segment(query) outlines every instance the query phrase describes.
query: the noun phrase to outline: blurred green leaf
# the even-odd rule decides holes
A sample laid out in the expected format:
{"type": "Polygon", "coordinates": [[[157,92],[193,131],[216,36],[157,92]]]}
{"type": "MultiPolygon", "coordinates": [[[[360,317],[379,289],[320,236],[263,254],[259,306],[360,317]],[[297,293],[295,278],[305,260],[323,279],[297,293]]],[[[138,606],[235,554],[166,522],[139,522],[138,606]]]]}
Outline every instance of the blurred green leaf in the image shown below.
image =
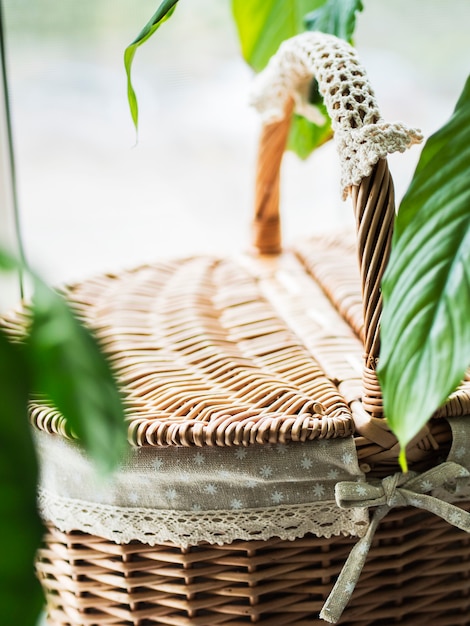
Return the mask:
{"type": "Polygon", "coordinates": [[[317,31],[332,34],[349,42],[352,43],[354,30],[356,25],[356,13],[363,10],[363,5],[362,0],[328,0],[324,5],[305,16],[305,23],[308,30],[317,31]]]}
{"type": "Polygon", "coordinates": [[[32,322],[26,349],[31,368],[33,390],[46,395],[65,417],[69,426],[102,469],[109,470],[119,462],[126,442],[126,430],[122,405],[111,370],[91,333],[81,325],[71,312],[64,299],[41,281],[36,280],[32,309],[32,322]]]}
{"type": "Polygon", "coordinates": [[[283,41],[305,30],[304,17],[306,13],[323,5],[327,0],[274,0],[232,0],[232,10],[237,28],[243,56],[248,63],[257,71],[262,70],[283,41]]]}
{"type": "MultiPolygon", "coordinates": [[[[319,126],[309,121],[305,118],[296,114],[293,116],[288,138],[287,149],[294,151],[299,157],[304,160],[308,158],[314,149],[322,145],[332,138],[331,122],[325,110],[325,117],[326,121],[324,125],[319,126]]],[[[321,110],[326,109],[322,104],[321,110]]]]}
{"type": "Polygon", "coordinates": [[[25,338],[24,357],[30,372],[30,387],[26,393],[27,397],[30,391],[47,397],[64,416],[68,425],[104,472],[114,467],[119,461],[126,445],[126,428],[122,400],[115,380],[109,365],[91,332],[78,321],[63,298],[55,291],[46,285],[39,276],[16,259],[7,251],[0,249],[0,270],[26,269],[33,282],[34,294],[30,308],[32,321],[25,338]]]}
{"type": "Polygon", "coordinates": [[[44,603],[41,589],[34,573],[34,559],[42,534],[42,527],[36,509],[37,463],[32,441],[27,409],[29,382],[28,364],[18,346],[12,345],[0,330],[0,536],[0,625],[5,626],[34,626],[44,603]]]}
{"type": "Polygon", "coordinates": [[[6,250],[0,249],[0,271],[4,271],[8,272],[20,269],[20,263],[8,252],[6,250]]]}
{"type": "Polygon", "coordinates": [[[402,447],[408,443],[461,381],[470,362],[470,76],[449,122],[429,139],[424,148],[410,186],[401,204],[397,219],[390,261],[383,282],[384,308],[382,322],[379,373],[387,418],[402,447]]]}
{"type": "MultiPolygon", "coordinates": [[[[34,559],[43,532],[36,508],[37,464],[28,417],[28,400],[32,389],[48,396],[66,418],[70,426],[85,445],[103,471],[112,468],[120,459],[126,440],[126,429],[121,401],[109,367],[91,334],[75,318],[64,300],[28,269],[33,281],[36,295],[30,308],[32,319],[28,336],[22,344],[14,343],[0,330],[0,576],[0,625],[5,626],[36,626],[44,601],[42,592],[34,572],[34,559]]],[[[10,271],[24,268],[23,264],[7,252],[0,250],[0,271],[10,271]]]]}
{"type": "Polygon", "coordinates": [[[136,95],[132,84],[131,71],[133,61],[137,48],[150,38],[161,25],[170,18],[174,11],[179,0],[163,0],[157,10],[149,21],[144,27],[136,38],[126,49],[124,53],[124,62],[127,78],[127,91],[130,110],[135,127],[138,128],[138,105],[136,95]]]}

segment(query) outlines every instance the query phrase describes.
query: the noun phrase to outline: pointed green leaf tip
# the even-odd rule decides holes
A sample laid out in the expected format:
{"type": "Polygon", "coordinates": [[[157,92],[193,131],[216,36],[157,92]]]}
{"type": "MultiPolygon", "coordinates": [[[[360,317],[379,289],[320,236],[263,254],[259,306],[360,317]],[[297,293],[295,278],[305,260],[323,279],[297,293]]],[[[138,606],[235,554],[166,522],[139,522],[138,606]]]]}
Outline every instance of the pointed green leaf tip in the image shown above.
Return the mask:
{"type": "Polygon", "coordinates": [[[470,362],[470,76],[450,121],[430,138],[424,148],[412,181],[400,207],[396,222],[389,265],[383,281],[384,308],[382,321],[380,362],[378,372],[383,392],[385,412],[391,428],[399,440],[402,450],[460,383],[470,362]]]}
{"type": "Polygon", "coordinates": [[[133,61],[137,48],[150,38],[154,33],[165,21],[169,19],[174,12],[178,0],[163,0],[155,13],[136,38],[126,49],[124,53],[124,62],[127,78],[127,89],[128,101],[133,122],[137,132],[138,126],[138,104],[136,95],[132,84],[131,71],[133,61]]]}

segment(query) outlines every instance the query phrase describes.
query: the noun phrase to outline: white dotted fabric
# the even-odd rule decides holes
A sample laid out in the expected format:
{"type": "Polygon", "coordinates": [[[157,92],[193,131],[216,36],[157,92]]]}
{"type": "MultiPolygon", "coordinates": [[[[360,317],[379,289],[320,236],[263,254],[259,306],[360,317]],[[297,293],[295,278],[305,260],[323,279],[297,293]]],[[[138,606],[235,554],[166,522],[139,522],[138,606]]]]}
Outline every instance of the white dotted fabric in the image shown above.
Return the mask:
{"type": "Polygon", "coordinates": [[[283,119],[285,106],[292,96],[295,100],[297,112],[317,123],[319,113],[308,101],[308,90],[312,77],[316,79],[331,119],[341,163],[343,196],[346,196],[351,185],[358,185],[364,177],[368,176],[379,159],[397,151],[402,152],[413,144],[423,140],[420,131],[409,128],[401,122],[389,123],[382,120],[374,94],[354,49],[346,42],[333,36],[317,32],[307,32],[285,41],[270,61],[266,69],[255,78],[252,94],[252,103],[261,114],[265,124],[283,119]]]}
{"type": "MultiPolygon", "coordinates": [[[[106,479],[97,473],[91,461],[76,443],[35,431],[34,436],[40,460],[41,471],[38,504],[42,517],[64,532],[78,530],[122,544],[135,540],[151,545],[169,541],[184,547],[204,542],[221,545],[236,540],[268,539],[274,537],[291,540],[312,533],[322,538],[339,534],[363,537],[369,527],[368,509],[363,506],[342,508],[336,501],[337,484],[344,481],[357,483],[356,492],[360,495],[368,490],[365,476],[359,468],[353,438],[299,443],[226,448],[164,447],[131,448],[119,469],[106,479]]],[[[469,417],[448,419],[453,432],[453,443],[448,459],[470,469],[465,452],[470,433],[469,417]]],[[[450,503],[469,499],[470,483],[466,475],[453,484],[434,490],[432,495],[450,503]]]]}
{"type": "Polygon", "coordinates": [[[282,444],[241,447],[145,447],[129,449],[120,467],[107,480],[98,474],[92,462],[76,443],[39,432],[34,432],[41,467],[39,508],[44,519],[53,523],[62,531],[80,530],[121,543],[136,540],[153,545],[169,540],[180,545],[192,545],[203,541],[220,544],[235,540],[266,539],[276,536],[285,539],[294,539],[310,532],[326,537],[342,534],[361,536],[368,526],[368,514],[365,509],[345,510],[338,507],[335,501],[335,484],[342,480],[364,481],[364,475],[358,465],[353,438],[290,444],[282,444]]]}

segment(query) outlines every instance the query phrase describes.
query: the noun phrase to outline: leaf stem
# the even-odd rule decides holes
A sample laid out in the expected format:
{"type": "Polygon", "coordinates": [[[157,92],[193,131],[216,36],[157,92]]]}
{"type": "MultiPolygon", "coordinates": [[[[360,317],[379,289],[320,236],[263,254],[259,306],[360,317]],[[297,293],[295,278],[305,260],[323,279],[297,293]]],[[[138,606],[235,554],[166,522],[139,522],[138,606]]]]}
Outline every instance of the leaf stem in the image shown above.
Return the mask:
{"type": "Polygon", "coordinates": [[[398,458],[401,469],[404,474],[408,473],[408,467],[406,455],[406,447],[401,446],[399,456],[398,458]]]}

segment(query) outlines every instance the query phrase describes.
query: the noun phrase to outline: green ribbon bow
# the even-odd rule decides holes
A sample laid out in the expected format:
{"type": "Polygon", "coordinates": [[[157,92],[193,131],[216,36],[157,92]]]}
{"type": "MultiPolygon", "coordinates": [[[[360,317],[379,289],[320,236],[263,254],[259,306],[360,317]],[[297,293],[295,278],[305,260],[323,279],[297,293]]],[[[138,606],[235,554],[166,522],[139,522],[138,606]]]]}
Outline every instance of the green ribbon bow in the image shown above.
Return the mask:
{"type": "Polygon", "coordinates": [[[398,473],[387,477],[377,484],[361,482],[339,482],[335,489],[336,502],[340,508],[365,507],[378,507],[375,511],[368,529],[366,533],[353,548],[320,614],[320,618],[331,623],[337,623],[353,592],[365,563],[375,532],[380,522],[394,506],[411,506],[432,512],[456,527],[470,533],[470,514],[460,508],[426,493],[445,485],[448,490],[452,490],[451,483],[470,477],[470,472],[461,465],[448,461],[421,474],[411,472],[406,474],[398,473]]]}

